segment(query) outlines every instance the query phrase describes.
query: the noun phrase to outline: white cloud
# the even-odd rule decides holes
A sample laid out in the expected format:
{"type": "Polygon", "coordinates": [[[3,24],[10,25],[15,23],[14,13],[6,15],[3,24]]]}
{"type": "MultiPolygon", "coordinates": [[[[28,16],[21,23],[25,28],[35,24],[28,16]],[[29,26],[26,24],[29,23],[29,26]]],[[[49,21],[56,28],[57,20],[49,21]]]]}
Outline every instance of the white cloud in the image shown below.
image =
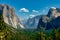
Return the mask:
{"type": "Polygon", "coordinates": [[[38,12],[40,11],[34,10],[31,11],[34,12],[38,12]]]}
{"type": "Polygon", "coordinates": [[[25,8],[22,8],[18,11],[21,12],[29,12],[29,10],[25,8]]]}
{"type": "Polygon", "coordinates": [[[36,15],[31,14],[30,17],[31,18],[35,17],[36,15]]]}

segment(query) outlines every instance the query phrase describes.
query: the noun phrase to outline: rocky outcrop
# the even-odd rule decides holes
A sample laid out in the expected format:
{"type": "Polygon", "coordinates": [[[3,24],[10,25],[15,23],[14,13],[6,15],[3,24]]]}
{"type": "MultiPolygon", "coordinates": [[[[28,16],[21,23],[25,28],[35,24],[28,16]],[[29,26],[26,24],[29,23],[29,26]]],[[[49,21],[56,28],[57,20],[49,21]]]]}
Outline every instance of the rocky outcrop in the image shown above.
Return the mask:
{"type": "Polygon", "coordinates": [[[51,18],[58,18],[56,17],[60,16],[60,8],[50,8],[50,9],[47,16],[51,18]]]}
{"type": "Polygon", "coordinates": [[[47,15],[41,16],[41,17],[38,24],[38,28],[42,27],[46,29],[59,28],[60,26],[60,9],[58,8],[50,8],[50,9],[47,15]]]}
{"type": "Polygon", "coordinates": [[[25,28],[32,29],[36,29],[40,18],[40,15],[39,15],[37,16],[36,16],[32,18],[27,19],[27,22],[24,24],[25,28]]]}
{"type": "Polygon", "coordinates": [[[2,13],[4,20],[4,22],[8,24],[9,25],[13,26],[15,28],[24,28],[24,27],[21,23],[19,19],[15,14],[15,12],[13,8],[8,6],[9,5],[4,4],[0,4],[0,12],[2,13]]]}

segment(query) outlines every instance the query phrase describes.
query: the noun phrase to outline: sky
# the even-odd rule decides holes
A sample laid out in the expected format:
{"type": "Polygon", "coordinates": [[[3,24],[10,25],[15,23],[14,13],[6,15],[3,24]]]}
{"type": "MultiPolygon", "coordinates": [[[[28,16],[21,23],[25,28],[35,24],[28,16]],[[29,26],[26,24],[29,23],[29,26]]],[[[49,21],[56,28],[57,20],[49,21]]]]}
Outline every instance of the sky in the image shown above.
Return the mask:
{"type": "Polygon", "coordinates": [[[60,0],[0,0],[0,4],[6,4],[14,8],[15,9],[15,13],[20,19],[21,20],[31,17],[33,17],[39,15],[44,14],[44,15],[48,13],[49,9],[52,7],[60,8],[60,0]]]}

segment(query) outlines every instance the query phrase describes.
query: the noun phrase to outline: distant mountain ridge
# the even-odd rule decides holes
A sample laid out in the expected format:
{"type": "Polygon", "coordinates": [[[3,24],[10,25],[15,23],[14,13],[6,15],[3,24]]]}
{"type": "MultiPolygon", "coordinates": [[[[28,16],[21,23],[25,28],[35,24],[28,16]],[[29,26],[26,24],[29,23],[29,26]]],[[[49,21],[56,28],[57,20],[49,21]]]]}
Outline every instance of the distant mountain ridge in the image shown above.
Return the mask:
{"type": "Polygon", "coordinates": [[[37,16],[36,16],[32,18],[27,19],[27,23],[26,21],[24,25],[26,27],[24,28],[32,29],[36,29],[40,18],[42,16],[39,15],[37,16]]]}

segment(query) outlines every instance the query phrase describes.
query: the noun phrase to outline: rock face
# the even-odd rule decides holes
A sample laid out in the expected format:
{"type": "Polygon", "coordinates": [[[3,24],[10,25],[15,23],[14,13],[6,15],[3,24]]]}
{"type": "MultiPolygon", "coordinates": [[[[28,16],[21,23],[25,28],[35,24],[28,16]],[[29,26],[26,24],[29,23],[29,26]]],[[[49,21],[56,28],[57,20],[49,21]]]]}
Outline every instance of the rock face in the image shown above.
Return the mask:
{"type": "Polygon", "coordinates": [[[15,12],[14,9],[5,4],[0,4],[0,13],[2,13],[4,20],[4,22],[8,24],[9,25],[13,26],[15,28],[25,28],[23,26],[16,15],[15,16],[15,12]]]}
{"type": "Polygon", "coordinates": [[[50,8],[50,9],[47,15],[45,15],[41,16],[41,17],[38,24],[38,28],[41,28],[42,27],[46,29],[59,28],[60,26],[60,9],[58,8],[50,8]]]}
{"type": "Polygon", "coordinates": [[[25,24],[24,23],[25,28],[34,29],[36,29],[40,18],[40,15],[36,16],[32,18],[29,18],[25,24]]]}
{"type": "Polygon", "coordinates": [[[9,25],[7,25],[4,21],[3,16],[1,10],[0,13],[0,40],[18,40],[16,39],[20,36],[18,36],[19,34],[17,30],[17,29],[14,28],[9,25]]]}
{"type": "Polygon", "coordinates": [[[60,16],[60,9],[59,8],[55,8],[54,10],[54,8],[50,8],[49,13],[48,11],[48,16],[51,18],[58,18],[56,17],[60,16]]]}

